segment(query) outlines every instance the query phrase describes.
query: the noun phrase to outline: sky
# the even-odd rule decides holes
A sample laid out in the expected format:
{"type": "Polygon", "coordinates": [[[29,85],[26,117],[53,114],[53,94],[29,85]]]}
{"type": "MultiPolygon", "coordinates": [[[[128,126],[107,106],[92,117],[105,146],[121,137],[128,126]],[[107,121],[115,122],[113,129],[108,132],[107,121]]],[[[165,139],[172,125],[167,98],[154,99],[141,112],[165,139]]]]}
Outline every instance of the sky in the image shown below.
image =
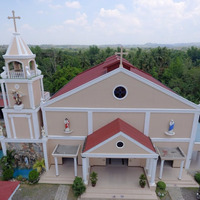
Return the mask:
{"type": "Polygon", "coordinates": [[[9,44],[14,30],[13,20],[9,20],[7,16],[12,16],[12,10],[14,10],[16,16],[20,16],[22,19],[16,19],[18,32],[21,34],[26,43],[35,45],[46,44],[69,45],[100,45],[119,44],[126,45],[152,43],[166,44],[181,43],[200,42],[200,0],[0,0],[0,45],[5,44],[9,44]]]}

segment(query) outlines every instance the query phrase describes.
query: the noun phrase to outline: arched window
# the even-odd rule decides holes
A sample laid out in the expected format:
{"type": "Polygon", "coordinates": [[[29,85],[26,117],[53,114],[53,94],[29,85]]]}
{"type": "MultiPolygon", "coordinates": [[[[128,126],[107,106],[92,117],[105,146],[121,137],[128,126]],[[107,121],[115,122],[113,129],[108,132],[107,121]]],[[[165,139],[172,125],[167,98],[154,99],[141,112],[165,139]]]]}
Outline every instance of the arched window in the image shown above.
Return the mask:
{"type": "Polygon", "coordinates": [[[9,63],[8,62],[9,70],[9,71],[22,72],[23,72],[22,65],[23,64],[17,61],[13,61],[9,63]]]}
{"type": "Polygon", "coordinates": [[[35,62],[36,61],[32,60],[29,62],[29,66],[30,70],[35,70],[35,62]]]}

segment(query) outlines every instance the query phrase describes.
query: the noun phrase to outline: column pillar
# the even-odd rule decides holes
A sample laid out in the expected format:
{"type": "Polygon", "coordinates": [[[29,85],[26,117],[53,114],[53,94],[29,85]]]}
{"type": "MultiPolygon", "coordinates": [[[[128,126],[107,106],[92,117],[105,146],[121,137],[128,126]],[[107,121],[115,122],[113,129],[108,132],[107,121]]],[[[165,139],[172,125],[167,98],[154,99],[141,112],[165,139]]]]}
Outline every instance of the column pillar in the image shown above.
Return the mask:
{"type": "Polygon", "coordinates": [[[77,175],[77,159],[78,158],[74,157],[74,172],[75,178],[77,175]]]}
{"type": "Polygon", "coordinates": [[[178,179],[181,180],[182,176],[183,168],[184,164],[184,160],[182,160],[181,163],[179,174],[179,175],[178,179]]]}
{"type": "Polygon", "coordinates": [[[149,168],[150,159],[148,157],[146,160],[146,164],[145,169],[148,170],[149,168]]]}
{"type": "Polygon", "coordinates": [[[161,164],[160,169],[159,179],[162,179],[163,172],[164,162],[166,160],[161,160],[161,164]]]}
{"type": "Polygon", "coordinates": [[[151,176],[152,168],[152,159],[153,158],[149,159],[149,165],[148,172],[148,176],[151,176]]]}
{"type": "Polygon", "coordinates": [[[154,186],[155,184],[156,168],[157,166],[157,158],[154,158],[152,161],[152,169],[150,182],[150,186],[154,186]]]}
{"type": "Polygon", "coordinates": [[[88,170],[87,161],[86,157],[82,157],[82,168],[83,180],[86,185],[88,184],[87,173],[88,175],[88,170]]]}
{"type": "Polygon", "coordinates": [[[58,163],[57,157],[54,157],[55,165],[56,172],[56,176],[59,176],[58,163]]]}
{"type": "Polygon", "coordinates": [[[42,142],[43,146],[43,151],[45,163],[45,168],[47,172],[49,169],[48,159],[47,148],[46,144],[48,139],[47,138],[43,138],[43,144],[42,142]]]}

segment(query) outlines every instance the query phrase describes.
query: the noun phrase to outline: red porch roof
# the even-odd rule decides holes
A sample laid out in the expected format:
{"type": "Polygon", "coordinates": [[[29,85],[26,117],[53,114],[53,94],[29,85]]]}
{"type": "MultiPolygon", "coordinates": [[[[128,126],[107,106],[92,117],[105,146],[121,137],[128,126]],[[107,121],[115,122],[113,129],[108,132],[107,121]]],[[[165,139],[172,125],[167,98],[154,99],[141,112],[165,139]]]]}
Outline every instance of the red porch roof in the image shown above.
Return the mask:
{"type": "Polygon", "coordinates": [[[117,119],[113,121],[101,128],[97,130],[92,134],[87,136],[83,152],[85,152],[99,144],[108,139],[116,134],[120,132],[122,132],[130,137],[140,143],[154,152],[156,152],[154,147],[150,138],[146,136],[141,132],[132,126],[122,120],[118,118],[117,119]]]}
{"type": "Polygon", "coordinates": [[[11,196],[11,194],[12,196],[19,185],[19,181],[0,181],[0,200],[8,200],[11,196]]]}
{"type": "MultiPolygon", "coordinates": [[[[74,78],[51,97],[52,98],[54,98],[72,90],[84,84],[101,76],[107,73],[108,72],[113,70],[119,67],[120,62],[120,58],[118,55],[114,55],[110,57],[109,57],[103,62],[102,63],[87,70],[81,73],[74,78]]],[[[159,81],[153,78],[151,75],[144,72],[135,67],[125,59],[123,59],[123,67],[127,69],[131,72],[136,74],[160,86],[171,91],[173,91],[170,89],[159,81]]]]}

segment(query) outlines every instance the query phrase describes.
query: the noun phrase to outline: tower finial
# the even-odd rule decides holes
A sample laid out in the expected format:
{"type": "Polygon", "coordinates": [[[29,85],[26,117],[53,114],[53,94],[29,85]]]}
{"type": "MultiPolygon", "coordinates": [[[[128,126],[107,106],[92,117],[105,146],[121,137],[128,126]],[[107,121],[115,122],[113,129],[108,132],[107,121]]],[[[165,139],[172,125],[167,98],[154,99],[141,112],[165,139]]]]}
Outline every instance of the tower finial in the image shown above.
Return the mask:
{"type": "Polygon", "coordinates": [[[15,11],[13,10],[12,12],[13,16],[11,17],[8,16],[8,19],[13,19],[15,32],[17,32],[16,21],[15,19],[20,19],[19,15],[17,18],[15,15],[15,11]]]}
{"type": "Polygon", "coordinates": [[[120,55],[120,66],[118,67],[123,67],[122,61],[123,57],[123,55],[127,55],[129,53],[123,53],[123,46],[121,46],[121,52],[116,52],[115,55],[120,55]]]}

